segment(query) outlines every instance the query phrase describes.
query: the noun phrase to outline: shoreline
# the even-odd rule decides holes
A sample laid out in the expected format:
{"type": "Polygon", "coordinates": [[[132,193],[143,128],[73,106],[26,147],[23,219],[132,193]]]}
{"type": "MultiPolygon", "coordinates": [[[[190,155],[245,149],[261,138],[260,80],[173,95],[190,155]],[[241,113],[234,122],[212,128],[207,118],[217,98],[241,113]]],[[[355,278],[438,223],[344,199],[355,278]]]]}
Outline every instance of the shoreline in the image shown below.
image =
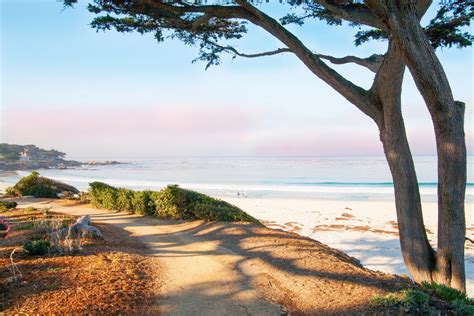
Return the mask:
{"type": "MultiPolygon", "coordinates": [[[[259,219],[265,226],[298,234],[318,241],[340,250],[357,259],[367,268],[374,270],[401,275],[408,274],[401,256],[396,218],[395,203],[390,200],[377,201],[337,200],[311,199],[313,198],[239,197],[219,196],[215,197],[228,202],[244,210],[250,215],[259,219]]],[[[437,236],[437,204],[432,202],[422,202],[425,225],[430,242],[435,248],[437,236]]],[[[467,292],[470,297],[474,297],[474,245],[466,244],[466,264],[467,292]]],[[[474,240],[474,203],[466,203],[466,236],[474,240]]],[[[0,191],[4,191],[12,183],[0,182],[0,191]]]]}

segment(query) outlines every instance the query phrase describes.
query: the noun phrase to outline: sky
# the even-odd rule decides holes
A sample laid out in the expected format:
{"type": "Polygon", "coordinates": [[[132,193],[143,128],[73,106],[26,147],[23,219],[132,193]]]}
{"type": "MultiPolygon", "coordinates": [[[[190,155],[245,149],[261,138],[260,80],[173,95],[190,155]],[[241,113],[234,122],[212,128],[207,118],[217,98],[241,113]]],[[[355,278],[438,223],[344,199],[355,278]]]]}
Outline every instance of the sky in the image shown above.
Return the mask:
{"type": "MultiPolygon", "coordinates": [[[[72,9],[63,9],[62,4],[54,0],[0,0],[1,28],[0,69],[0,142],[35,145],[48,149],[53,148],[66,152],[69,158],[104,158],[121,159],[171,157],[307,157],[334,156],[376,156],[384,154],[375,124],[351,104],[314,75],[298,60],[290,54],[254,59],[224,57],[222,65],[206,70],[203,62],[191,63],[197,55],[197,48],[185,46],[175,39],[157,43],[151,35],[121,34],[114,31],[97,32],[88,26],[94,16],[86,10],[84,1],[72,9]]],[[[387,43],[373,42],[357,47],[353,46],[353,36],[357,30],[348,26],[338,27],[328,26],[321,22],[311,22],[302,27],[294,26],[289,28],[314,51],[338,56],[353,55],[364,57],[384,52],[387,43]]],[[[437,51],[448,76],[456,99],[466,102],[466,133],[469,153],[474,154],[473,117],[473,61],[471,48],[461,50],[452,48],[437,51]]],[[[403,110],[412,151],[416,155],[435,155],[434,133],[428,112],[410,76],[407,71],[403,89],[403,110]]],[[[279,42],[255,27],[249,27],[249,33],[235,44],[239,50],[251,53],[282,47],[279,42]]],[[[363,87],[369,88],[374,75],[357,65],[333,66],[344,76],[363,87]]],[[[282,16],[287,8],[276,3],[262,4],[262,9],[276,17],[282,16]]]]}

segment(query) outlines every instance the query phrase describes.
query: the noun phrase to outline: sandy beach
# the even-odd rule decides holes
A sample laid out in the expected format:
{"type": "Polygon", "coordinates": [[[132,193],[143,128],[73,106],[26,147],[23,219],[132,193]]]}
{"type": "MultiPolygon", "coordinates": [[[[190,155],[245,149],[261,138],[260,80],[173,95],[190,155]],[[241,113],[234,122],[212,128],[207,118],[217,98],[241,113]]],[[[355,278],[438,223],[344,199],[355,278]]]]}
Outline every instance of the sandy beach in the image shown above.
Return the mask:
{"type": "MultiPolygon", "coordinates": [[[[220,198],[234,204],[260,220],[268,227],[293,232],[314,239],[346,253],[358,259],[366,268],[401,275],[408,274],[401,256],[396,218],[395,205],[392,201],[364,201],[307,199],[289,198],[264,198],[224,197],[220,198]]],[[[423,203],[424,219],[429,239],[434,247],[436,245],[437,231],[437,208],[436,203],[423,203]]],[[[474,245],[466,241],[466,266],[467,290],[470,297],[474,297],[474,245]]],[[[474,204],[468,203],[466,207],[466,236],[474,240],[474,204]]],[[[11,184],[0,181],[0,187],[2,191],[11,184]]]]}
{"type": "MultiPolygon", "coordinates": [[[[294,232],[314,239],[345,252],[361,261],[365,267],[389,273],[408,274],[401,256],[396,218],[395,205],[392,201],[337,201],[306,199],[235,198],[221,197],[223,199],[243,209],[253,216],[264,222],[268,227],[281,229],[294,232]]],[[[437,203],[423,203],[424,220],[429,239],[434,247],[436,245],[437,233],[437,203]]],[[[466,243],[466,266],[467,288],[470,297],[474,297],[474,244],[466,243]]],[[[474,239],[474,204],[466,204],[466,236],[474,239]]]]}

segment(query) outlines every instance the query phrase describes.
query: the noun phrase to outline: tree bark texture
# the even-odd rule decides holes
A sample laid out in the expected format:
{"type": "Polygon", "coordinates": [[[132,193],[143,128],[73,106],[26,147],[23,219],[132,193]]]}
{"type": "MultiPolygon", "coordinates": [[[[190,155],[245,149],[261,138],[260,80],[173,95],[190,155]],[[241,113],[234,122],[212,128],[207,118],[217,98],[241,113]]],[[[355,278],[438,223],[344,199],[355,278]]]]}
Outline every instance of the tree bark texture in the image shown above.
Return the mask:
{"type": "Polygon", "coordinates": [[[436,141],[438,161],[438,245],[433,261],[432,280],[465,291],[464,247],[465,233],[465,218],[464,207],[466,180],[466,151],[464,129],[464,103],[455,101],[445,72],[420,24],[414,2],[409,0],[385,1],[367,1],[369,5],[387,26],[393,39],[400,46],[401,54],[403,61],[407,66],[429,110],[433,122],[436,141]]]}

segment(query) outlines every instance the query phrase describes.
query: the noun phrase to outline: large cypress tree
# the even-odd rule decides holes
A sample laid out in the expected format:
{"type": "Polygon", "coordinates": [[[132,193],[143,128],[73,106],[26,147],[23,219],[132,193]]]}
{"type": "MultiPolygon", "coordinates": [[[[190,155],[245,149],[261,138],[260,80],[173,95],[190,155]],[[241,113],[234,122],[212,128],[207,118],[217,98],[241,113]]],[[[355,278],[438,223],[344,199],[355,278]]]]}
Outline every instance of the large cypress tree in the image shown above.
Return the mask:
{"type": "MultiPolygon", "coordinates": [[[[98,15],[90,24],[98,30],[114,29],[120,32],[152,33],[159,42],[168,37],[180,39],[187,45],[197,46],[199,50],[198,60],[206,61],[207,67],[220,64],[222,54],[253,58],[285,53],[291,53],[305,64],[308,69],[371,118],[377,124],[384,150],[393,178],[402,253],[406,265],[415,281],[436,281],[465,291],[464,251],[465,223],[466,150],[464,132],[464,103],[455,100],[443,68],[435,53],[435,48],[456,46],[461,47],[470,46],[473,38],[465,29],[473,17],[474,2],[470,0],[446,0],[440,2],[436,16],[425,26],[421,25],[420,20],[432,4],[432,0],[317,0],[309,1],[291,0],[286,2],[300,14],[290,13],[278,19],[265,13],[257,1],[243,0],[214,1],[144,0],[91,0],[88,9],[98,15]],[[436,251],[429,245],[424,225],[417,177],[406,134],[401,108],[401,88],[406,65],[410,71],[431,115],[435,132],[438,158],[438,245],[436,251]],[[348,56],[340,58],[315,53],[284,26],[291,23],[302,25],[309,19],[320,20],[334,26],[340,25],[345,21],[362,29],[356,35],[355,45],[359,45],[371,39],[388,41],[388,51],[383,55],[373,55],[367,58],[348,56]],[[283,46],[275,50],[251,54],[240,52],[225,41],[241,38],[247,31],[246,23],[251,23],[263,29],[281,42],[283,46]],[[354,63],[367,68],[375,73],[373,84],[369,90],[364,89],[345,78],[328,65],[325,60],[335,64],[354,63]]],[[[64,0],[65,5],[71,5],[78,0],[64,0]]]]}

